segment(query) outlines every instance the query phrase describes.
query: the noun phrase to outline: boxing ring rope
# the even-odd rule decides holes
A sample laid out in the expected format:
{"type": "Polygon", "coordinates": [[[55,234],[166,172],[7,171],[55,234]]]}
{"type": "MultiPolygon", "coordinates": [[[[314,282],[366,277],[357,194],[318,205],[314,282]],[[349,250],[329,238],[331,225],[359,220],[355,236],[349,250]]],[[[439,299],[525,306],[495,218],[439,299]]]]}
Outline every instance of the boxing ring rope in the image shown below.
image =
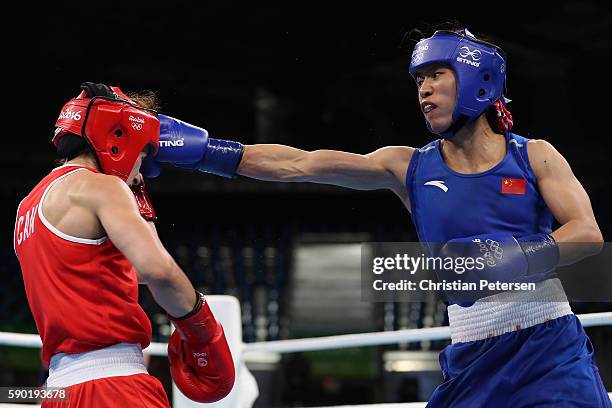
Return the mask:
{"type": "MultiPolygon", "coordinates": [[[[357,347],[384,345],[415,342],[427,340],[444,340],[450,338],[450,329],[447,325],[440,327],[366,333],[329,336],[312,338],[246,343],[242,344],[242,353],[261,352],[291,353],[357,347]]],[[[26,334],[6,332],[0,332],[0,345],[34,348],[41,348],[41,338],[36,334],[26,334]]],[[[603,312],[577,315],[584,327],[590,327],[612,325],[612,312],[603,312]]],[[[144,352],[154,356],[167,356],[167,343],[152,343],[144,352]]]]}
{"type": "MultiPolygon", "coordinates": [[[[375,346],[423,341],[444,340],[450,338],[450,328],[446,326],[432,328],[410,329],[393,331],[340,335],[311,338],[248,343],[241,343],[239,348],[242,355],[249,353],[291,353],[356,347],[375,346]]],[[[0,332],[0,346],[12,346],[32,348],[41,348],[41,338],[36,334],[29,334],[6,332],[0,332]]],[[[612,312],[603,312],[577,315],[584,327],[591,327],[612,325],[612,312]]],[[[422,408],[426,406],[425,401],[415,403],[394,403],[338,406],[318,408],[422,408]]],[[[167,343],[152,343],[144,352],[153,356],[167,356],[167,343]]],[[[1,408],[14,407],[10,404],[0,404],[1,408]]],[[[179,403],[175,401],[174,407],[184,406],[179,403]]],[[[608,394],[612,401],[612,393],[608,394]]]]}

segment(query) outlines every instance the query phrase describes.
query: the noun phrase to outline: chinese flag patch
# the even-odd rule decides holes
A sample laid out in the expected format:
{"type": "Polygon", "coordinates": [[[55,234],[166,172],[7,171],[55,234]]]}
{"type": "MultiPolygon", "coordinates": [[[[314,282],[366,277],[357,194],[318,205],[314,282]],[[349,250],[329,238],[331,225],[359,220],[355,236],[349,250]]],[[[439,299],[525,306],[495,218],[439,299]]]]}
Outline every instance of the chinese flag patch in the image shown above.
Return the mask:
{"type": "Polygon", "coordinates": [[[502,194],[515,194],[524,195],[526,192],[526,179],[506,178],[502,178],[502,183],[501,190],[502,194]]]}

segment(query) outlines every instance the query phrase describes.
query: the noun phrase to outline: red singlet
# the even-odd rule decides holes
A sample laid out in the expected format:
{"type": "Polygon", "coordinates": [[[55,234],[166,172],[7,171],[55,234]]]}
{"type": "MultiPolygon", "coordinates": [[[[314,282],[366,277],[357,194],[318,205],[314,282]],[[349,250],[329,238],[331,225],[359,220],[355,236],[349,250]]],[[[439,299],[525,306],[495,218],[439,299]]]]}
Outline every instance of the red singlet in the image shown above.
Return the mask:
{"type": "Polygon", "coordinates": [[[151,323],[138,303],[138,283],[136,273],[131,264],[107,238],[89,239],[70,236],[56,229],[45,218],[40,206],[47,192],[55,182],[77,171],[96,171],[82,166],[66,165],[55,169],[41,181],[19,205],[14,232],[14,247],[21,266],[28,302],[34,317],[38,331],[42,339],[42,358],[47,367],[52,355],[62,352],[69,353],[81,353],[120,343],[140,343],[143,349],[149,345],[151,337],[151,323]]]}

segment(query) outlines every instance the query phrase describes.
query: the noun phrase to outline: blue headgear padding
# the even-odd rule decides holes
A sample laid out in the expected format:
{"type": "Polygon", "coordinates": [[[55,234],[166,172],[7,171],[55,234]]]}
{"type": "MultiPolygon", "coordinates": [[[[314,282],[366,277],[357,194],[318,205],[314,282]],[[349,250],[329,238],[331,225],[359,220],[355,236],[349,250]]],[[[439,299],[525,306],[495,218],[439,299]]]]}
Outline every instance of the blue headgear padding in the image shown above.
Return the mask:
{"type": "MultiPolygon", "coordinates": [[[[441,64],[449,66],[455,73],[457,84],[457,98],[451,126],[446,131],[439,133],[442,137],[451,138],[460,128],[476,119],[481,114],[494,102],[503,96],[506,72],[506,66],[505,55],[500,48],[492,44],[476,39],[467,29],[460,33],[449,31],[436,31],[431,37],[423,39],[416,44],[412,54],[409,71],[415,80],[417,71],[430,64],[441,64]]],[[[426,120],[430,132],[432,129],[426,120]]]]}

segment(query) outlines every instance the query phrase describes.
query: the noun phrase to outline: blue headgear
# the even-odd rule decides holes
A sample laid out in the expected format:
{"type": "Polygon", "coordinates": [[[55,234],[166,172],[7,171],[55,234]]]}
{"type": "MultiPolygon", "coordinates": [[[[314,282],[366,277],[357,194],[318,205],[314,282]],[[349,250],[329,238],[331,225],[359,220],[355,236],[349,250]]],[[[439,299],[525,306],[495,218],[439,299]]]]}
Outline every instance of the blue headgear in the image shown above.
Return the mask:
{"type": "MultiPolygon", "coordinates": [[[[506,69],[505,54],[500,48],[490,43],[478,39],[466,29],[459,33],[451,31],[436,31],[431,37],[423,39],[416,44],[412,54],[409,72],[416,79],[416,72],[425,66],[431,64],[441,64],[448,65],[455,73],[457,84],[457,97],[455,109],[452,116],[452,124],[446,131],[439,133],[443,138],[452,138],[460,128],[476,119],[480,115],[496,100],[503,97],[506,69]]],[[[432,129],[426,120],[430,132],[432,129]]]]}

